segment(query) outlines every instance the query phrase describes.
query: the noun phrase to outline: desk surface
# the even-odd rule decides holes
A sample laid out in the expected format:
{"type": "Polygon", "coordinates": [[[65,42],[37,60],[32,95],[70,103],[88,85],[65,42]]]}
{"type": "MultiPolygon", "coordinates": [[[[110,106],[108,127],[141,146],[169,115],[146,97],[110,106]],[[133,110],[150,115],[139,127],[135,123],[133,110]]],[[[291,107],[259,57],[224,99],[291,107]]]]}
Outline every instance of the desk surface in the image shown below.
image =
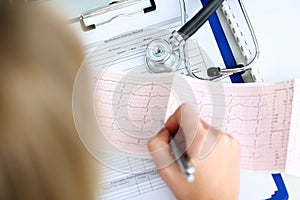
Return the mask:
{"type": "MultiPolygon", "coordinates": [[[[258,63],[262,78],[266,81],[278,81],[287,80],[295,78],[300,78],[300,64],[299,60],[300,34],[299,14],[300,8],[300,1],[284,0],[286,1],[274,0],[243,0],[244,4],[256,34],[261,53],[258,63]]],[[[300,182],[300,178],[296,178],[288,175],[283,175],[290,197],[290,199],[300,199],[300,193],[299,188],[300,182]]]]}

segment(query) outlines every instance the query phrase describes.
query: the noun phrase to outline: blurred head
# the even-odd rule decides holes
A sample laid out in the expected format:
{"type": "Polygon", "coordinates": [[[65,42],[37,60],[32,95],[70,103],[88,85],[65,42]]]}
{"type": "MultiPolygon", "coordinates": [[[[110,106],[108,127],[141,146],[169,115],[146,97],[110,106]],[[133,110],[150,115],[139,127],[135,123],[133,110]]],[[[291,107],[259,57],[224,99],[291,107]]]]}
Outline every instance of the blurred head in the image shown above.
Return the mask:
{"type": "Polygon", "coordinates": [[[14,5],[13,9],[8,3],[0,3],[0,24],[1,28],[0,37],[0,199],[13,200],[45,200],[49,199],[62,200],[84,200],[93,199],[94,191],[90,164],[92,160],[81,144],[77,136],[72,116],[72,88],[76,73],[83,60],[83,55],[79,44],[74,34],[67,29],[62,20],[56,19],[44,10],[14,5]]]}

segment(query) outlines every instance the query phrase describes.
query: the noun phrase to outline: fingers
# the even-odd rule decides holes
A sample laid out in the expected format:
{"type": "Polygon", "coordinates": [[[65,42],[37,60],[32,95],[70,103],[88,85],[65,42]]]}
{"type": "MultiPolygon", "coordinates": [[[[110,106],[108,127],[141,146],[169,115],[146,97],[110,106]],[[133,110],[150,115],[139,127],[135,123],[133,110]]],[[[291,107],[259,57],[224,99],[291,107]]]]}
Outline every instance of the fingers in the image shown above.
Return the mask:
{"type": "Polygon", "coordinates": [[[199,120],[197,114],[194,110],[192,106],[188,104],[184,104],[180,106],[168,120],[165,125],[166,128],[162,129],[157,135],[148,142],[148,148],[158,169],[164,168],[174,162],[176,162],[171,152],[169,144],[170,140],[170,137],[172,137],[176,134],[174,139],[183,153],[186,150],[189,155],[193,160],[197,161],[200,156],[200,151],[205,139],[207,132],[207,128],[204,127],[208,125],[199,120]],[[184,148],[180,147],[183,142],[183,147],[184,148]]]}
{"type": "Polygon", "coordinates": [[[215,175],[208,177],[217,181],[224,180],[228,185],[235,186],[233,187],[228,187],[223,195],[228,197],[223,199],[238,199],[239,190],[240,170],[240,144],[235,138],[228,134],[222,132],[219,136],[218,142],[213,150],[208,156],[201,160],[199,166],[201,166],[200,173],[206,173],[210,172],[215,175]]]}
{"type": "MultiPolygon", "coordinates": [[[[170,132],[175,133],[177,132],[179,128],[182,128],[183,131],[187,133],[194,133],[197,128],[198,124],[198,116],[196,112],[194,111],[193,107],[189,104],[183,104],[170,116],[165,125],[165,126],[170,132]]],[[[192,134],[188,134],[185,136],[189,137],[193,135],[192,134]]]]}
{"type": "Polygon", "coordinates": [[[169,143],[170,139],[170,135],[166,128],[162,128],[157,134],[157,135],[148,141],[148,148],[150,152],[153,152],[161,150],[166,147],[169,143]]]}
{"type": "Polygon", "coordinates": [[[157,135],[150,140],[148,141],[147,146],[148,144],[148,149],[158,170],[164,168],[168,166],[175,161],[171,153],[170,146],[169,148],[170,135],[169,131],[165,128],[162,128],[157,135]]]}
{"type": "Polygon", "coordinates": [[[179,181],[186,182],[186,180],[174,158],[169,147],[170,135],[169,131],[165,128],[164,128],[159,131],[159,133],[154,137],[148,141],[148,148],[155,164],[159,174],[162,178],[164,180],[173,188],[174,186],[171,184],[179,181]]]}
{"type": "Polygon", "coordinates": [[[203,126],[204,126],[207,133],[205,139],[205,140],[202,145],[199,158],[202,159],[209,155],[214,148],[220,138],[222,134],[223,133],[219,130],[214,128],[215,127],[210,126],[204,122],[202,122],[203,126]]]}
{"type": "MultiPolygon", "coordinates": [[[[207,134],[207,128],[204,127],[208,125],[200,121],[197,114],[193,108],[190,104],[183,104],[174,112],[167,121],[165,125],[166,129],[170,131],[174,135],[177,131],[178,133],[176,134],[183,134],[186,144],[188,154],[192,157],[198,158],[200,153],[200,150],[207,134]]],[[[177,136],[180,137],[180,135],[177,136]]]]}

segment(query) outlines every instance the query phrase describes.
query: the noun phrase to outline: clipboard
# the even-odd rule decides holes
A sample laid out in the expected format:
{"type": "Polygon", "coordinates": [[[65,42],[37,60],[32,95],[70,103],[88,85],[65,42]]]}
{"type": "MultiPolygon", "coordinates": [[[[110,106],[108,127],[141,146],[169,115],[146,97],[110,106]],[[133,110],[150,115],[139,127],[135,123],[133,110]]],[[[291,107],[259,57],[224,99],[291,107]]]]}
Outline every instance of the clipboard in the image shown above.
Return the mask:
{"type": "Polygon", "coordinates": [[[84,31],[89,31],[97,28],[98,27],[108,23],[117,18],[123,16],[132,16],[139,13],[143,13],[145,14],[156,10],[156,7],[155,0],[120,0],[118,1],[111,1],[108,5],[97,7],[82,13],[79,18],[76,18],[69,21],[73,23],[79,21],[82,29],[84,31]],[[130,11],[124,11],[124,9],[129,7],[134,8],[130,11]],[[99,18],[101,17],[102,19],[99,18]]]}

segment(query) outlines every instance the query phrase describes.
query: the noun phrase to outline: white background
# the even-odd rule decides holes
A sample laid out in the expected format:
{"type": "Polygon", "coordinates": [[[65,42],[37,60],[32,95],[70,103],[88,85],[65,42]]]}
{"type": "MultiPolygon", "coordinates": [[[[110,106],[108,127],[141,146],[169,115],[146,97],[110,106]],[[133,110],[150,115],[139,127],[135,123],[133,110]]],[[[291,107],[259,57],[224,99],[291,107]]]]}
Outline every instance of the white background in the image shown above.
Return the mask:
{"type": "Polygon", "coordinates": [[[261,53],[259,58],[260,70],[262,76],[265,81],[271,81],[284,80],[296,78],[300,78],[300,21],[299,23],[300,15],[300,1],[292,0],[245,0],[243,1],[250,19],[257,37],[261,53]]]}

